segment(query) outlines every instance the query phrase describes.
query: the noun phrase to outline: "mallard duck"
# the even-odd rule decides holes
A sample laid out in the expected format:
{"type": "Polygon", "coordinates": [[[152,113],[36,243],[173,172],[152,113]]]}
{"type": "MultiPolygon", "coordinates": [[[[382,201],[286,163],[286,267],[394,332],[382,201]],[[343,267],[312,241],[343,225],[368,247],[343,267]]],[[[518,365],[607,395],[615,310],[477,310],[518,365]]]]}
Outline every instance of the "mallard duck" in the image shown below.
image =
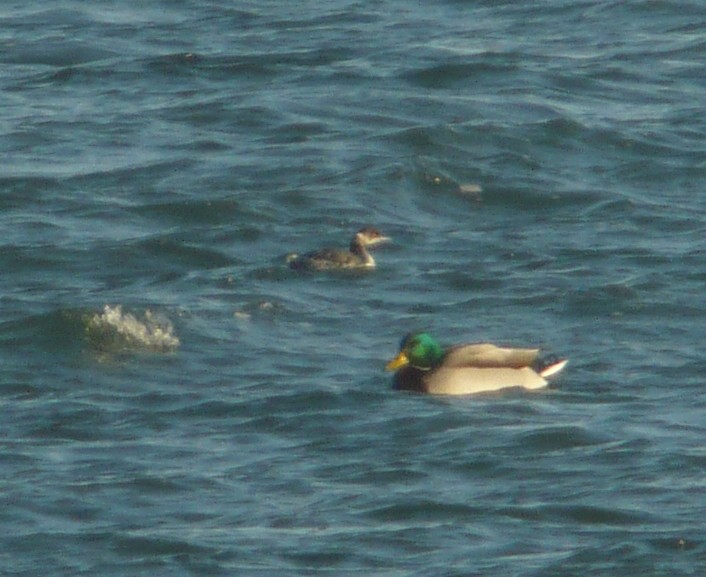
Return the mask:
{"type": "Polygon", "coordinates": [[[356,233],[350,243],[349,250],[326,248],[300,255],[296,254],[287,255],[287,261],[290,267],[294,269],[319,270],[342,269],[374,268],[377,264],[366,248],[391,240],[390,238],[382,235],[378,229],[371,227],[364,227],[356,233]]]}
{"type": "Polygon", "coordinates": [[[539,356],[539,349],[518,349],[502,348],[487,343],[458,345],[445,351],[431,335],[422,332],[409,334],[402,339],[398,355],[385,365],[388,371],[396,370],[394,381],[395,389],[442,395],[463,395],[501,390],[505,388],[518,387],[528,389],[537,389],[547,386],[547,378],[561,371],[569,360],[549,357],[542,361],[539,356]]]}

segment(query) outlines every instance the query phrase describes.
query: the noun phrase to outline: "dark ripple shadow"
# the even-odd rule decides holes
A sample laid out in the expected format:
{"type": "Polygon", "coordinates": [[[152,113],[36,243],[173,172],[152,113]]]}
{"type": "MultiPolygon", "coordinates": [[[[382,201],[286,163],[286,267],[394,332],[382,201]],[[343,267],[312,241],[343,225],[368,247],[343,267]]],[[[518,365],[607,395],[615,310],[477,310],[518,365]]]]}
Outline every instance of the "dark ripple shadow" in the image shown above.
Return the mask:
{"type": "Polygon", "coordinates": [[[200,246],[190,245],[170,236],[162,236],[145,240],[126,248],[126,252],[136,250],[142,252],[143,256],[150,257],[154,260],[173,266],[177,264],[179,268],[189,270],[198,269],[202,270],[225,267],[233,264],[233,260],[218,250],[200,246]]]}
{"type": "Polygon", "coordinates": [[[566,302],[567,309],[572,316],[594,317],[636,313],[642,310],[645,306],[638,291],[626,284],[611,283],[600,286],[588,287],[573,292],[566,302]]]}
{"type": "Polygon", "coordinates": [[[214,552],[211,548],[204,546],[182,538],[162,536],[151,534],[140,535],[138,531],[133,531],[122,535],[118,534],[111,535],[110,542],[111,547],[120,555],[124,555],[132,559],[136,556],[146,556],[152,558],[166,557],[181,558],[185,559],[192,555],[202,557],[214,552]]]}
{"type": "Polygon", "coordinates": [[[63,37],[43,38],[42,43],[22,44],[9,43],[3,46],[0,58],[0,62],[12,65],[36,65],[58,67],[63,67],[62,71],[45,77],[60,83],[70,79],[72,67],[90,64],[117,57],[119,55],[114,51],[99,47],[93,42],[89,42],[63,37]]]}
{"type": "Polygon", "coordinates": [[[401,78],[413,85],[427,89],[456,88],[463,85],[473,85],[480,77],[485,81],[489,75],[501,75],[513,73],[520,69],[514,62],[516,55],[510,53],[496,54],[486,52],[476,57],[477,62],[451,63],[445,63],[408,71],[402,74],[401,78]]]}
{"type": "Polygon", "coordinates": [[[33,206],[39,197],[44,193],[55,188],[60,180],[52,177],[27,175],[19,176],[7,176],[0,176],[0,190],[2,190],[2,195],[0,195],[0,210],[7,211],[19,209],[33,206]]]}
{"type": "Polygon", "coordinates": [[[196,201],[191,198],[185,198],[179,201],[172,201],[153,203],[146,202],[129,210],[137,215],[146,215],[153,216],[161,221],[165,220],[187,223],[203,223],[213,225],[235,223],[249,213],[248,209],[244,208],[239,200],[232,198],[212,199],[196,201]]]}
{"type": "Polygon", "coordinates": [[[524,449],[534,452],[543,453],[558,451],[563,451],[601,445],[611,442],[609,437],[592,432],[583,427],[573,426],[556,427],[552,426],[519,435],[515,442],[524,449]]]}
{"type": "MultiPolygon", "coordinates": [[[[103,299],[116,300],[123,300],[120,294],[130,287],[140,288],[157,287],[166,289],[176,281],[191,279],[191,283],[199,280],[193,276],[199,272],[219,270],[236,265],[239,261],[217,248],[211,248],[203,244],[195,244],[182,240],[179,235],[166,234],[138,240],[116,243],[112,242],[101,247],[100,269],[94,262],[85,263],[84,268],[96,266],[98,270],[91,270],[91,274],[110,292],[104,292],[103,299]],[[127,266],[131,268],[131,274],[126,276],[123,269],[127,266]]],[[[141,300],[139,296],[132,296],[131,301],[141,300]]]]}
{"type": "Polygon", "coordinates": [[[632,535],[616,535],[605,544],[595,545],[588,544],[577,547],[558,561],[548,563],[532,575],[552,577],[562,577],[566,575],[583,574],[588,567],[602,575],[617,572],[627,575],[647,575],[664,574],[689,576],[694,575],[693,568],[701,563],[704,548],[700,540],[693,541],[678,535],[662,539],[670,545],[662,548],[653,544],[661,541],[639,533],[632,535]]]}
{"type": "Polygon", "coordinates": [[[80,348],[80,343],[84,337],[85,323],[88,314],[88,310],[78,309],[66,309],[26,317],[0,325],[0,340],[5,346],[36,347],[46,350],[54,349],[62,351],[80,348]]]}
{"type": "Polygon", "coordinates": [[[416,526],[420,523],[429,523],[436,524],[455,523],[460,519],[477,517],[482,511],[481,507],[460,503],[450,503],[442,501],[435,501],[418,494],[419,499],[413,498],[406,499],[403,495],[399,497],[401,502],[365,511],[365,516],[376,522],[391,523],[401,523],[410,527],[416,526]]]}
{"type": "MultiPolygon", "coordinates": [[[[127,165],[118,160],[113,164],[96,169],[92,167],[87,167],[83,170],[61,176],[61,183],[66,186],[83,186],[88,187],[98,184],[102,190],[108,190],[112,187],[116,187],[118,191],[123,191],[124,182],[131,181],[139,182],[148,180],[154,181],[171,176],[176,172],[187,168],[193,164],[192,160],[184,158],[178,159],[164,159],[160,157],[150,159],[141,159],[135,162],[130,161],[127,165]]],[[[95,126],[87,126],[88,130],[93,130],[95,126]]],[[[133,198],[133,203],[137,197],[139,202],[139,196],[133,198]]]]}
{"type": "Polygon", "coordinates": [[[497,508],[496,512],[516,519],[538,522],[554,522],[584,525],[611,526],[640,526],[657,520],[654,516],[644,511],[632,510],[624,510],[600,506],[579,504],[553,505],[497,508]]]}
{"type": "Polygon", "coordinates": [[[284,51],[270,50],[262,52],[242,52],[236,56],[214,56],[188,52],[148,58],[143,61],[144,68],[152,75],[163,76],[171,80],[180,76],[191,76],[195,75],[212,80],[226,79],[231,80],[237,76],[250,83],[256,80],[272,79],[281,75],[292,75],[300,68],[307,69],[314,67],[326,67],[350,57],[353,53],[349,48],[337,46],[335,47],[284,51]]]}
{"type": "Polygon", "coordinates": [[[28,437],[39,443],[50,443],[75,442],[77,443],[114,440],[112,428],[112,417],[109,412],[97,407],[90,407],[75,403],[67,403],[65,406],[49,414],[45,414],[37,423],[28,427],[26,433],[28,437]]]}

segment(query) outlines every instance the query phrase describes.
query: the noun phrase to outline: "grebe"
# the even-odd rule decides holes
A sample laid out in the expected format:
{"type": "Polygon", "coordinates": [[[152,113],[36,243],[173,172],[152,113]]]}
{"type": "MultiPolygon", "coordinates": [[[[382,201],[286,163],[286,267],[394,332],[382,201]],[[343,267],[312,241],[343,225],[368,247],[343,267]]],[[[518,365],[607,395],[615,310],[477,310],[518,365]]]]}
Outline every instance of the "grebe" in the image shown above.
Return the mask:
{"type": "Polygon", "coordinates": [[[287,256],[287,261],[291,269],[317,270],[374,268],[377,264],[366,248],[391,240],[390,238],[382,235],[375,227],[364,227],[356,233],[350,243],[349,250],[326,248],[301,255],[293,254],[287,256]]]}

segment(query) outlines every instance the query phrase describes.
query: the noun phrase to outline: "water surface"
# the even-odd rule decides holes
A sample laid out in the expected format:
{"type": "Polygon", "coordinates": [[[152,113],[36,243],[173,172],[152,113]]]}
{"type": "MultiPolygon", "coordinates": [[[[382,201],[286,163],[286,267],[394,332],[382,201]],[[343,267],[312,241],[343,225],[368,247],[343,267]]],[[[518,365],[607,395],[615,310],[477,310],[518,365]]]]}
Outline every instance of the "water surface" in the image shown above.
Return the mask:
{"type": "Polygon", "coordinates": [[[405,2],[150,2],[139,8],[65,0],[51,5],[16,3],[0,9],[3,173],[0,177],[1,422],[2,522],[0,560],[7,575],[440,575],[698,575],[706,560],[703,359],[706,208],[704,14],[698,2],[443,2],[423,7],[405,2]],[[383,368],[407,330],[429,329],[447,343],[477,340],[541,347],[571,358],[565,374],[546,391],[445,399],[395,393],[383,368]],[[300,275],[284,267],[284,255],[328,245],[345,246],[358,228],[371,223],[394,239],[376,251],[378,270],[362,274],[300,275]]]}

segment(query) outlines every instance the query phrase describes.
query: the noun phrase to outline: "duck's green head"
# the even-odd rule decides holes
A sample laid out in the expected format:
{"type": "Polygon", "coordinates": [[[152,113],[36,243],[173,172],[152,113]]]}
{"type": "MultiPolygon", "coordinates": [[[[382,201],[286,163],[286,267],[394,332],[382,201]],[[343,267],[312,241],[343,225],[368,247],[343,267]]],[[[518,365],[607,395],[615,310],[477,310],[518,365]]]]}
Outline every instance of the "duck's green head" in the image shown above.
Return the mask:
{"type": "Polygon", "coordinates": [[[400,344],[400,348],[399,353],[396,358],[387,363],[386,370],[392,371],[403,367],[409,365],[422,369],[429,369],[440,364],[444,356],[444,352],[441,346],[432,336],[427,333],[410,333],[403,338],[400,344]]]}

